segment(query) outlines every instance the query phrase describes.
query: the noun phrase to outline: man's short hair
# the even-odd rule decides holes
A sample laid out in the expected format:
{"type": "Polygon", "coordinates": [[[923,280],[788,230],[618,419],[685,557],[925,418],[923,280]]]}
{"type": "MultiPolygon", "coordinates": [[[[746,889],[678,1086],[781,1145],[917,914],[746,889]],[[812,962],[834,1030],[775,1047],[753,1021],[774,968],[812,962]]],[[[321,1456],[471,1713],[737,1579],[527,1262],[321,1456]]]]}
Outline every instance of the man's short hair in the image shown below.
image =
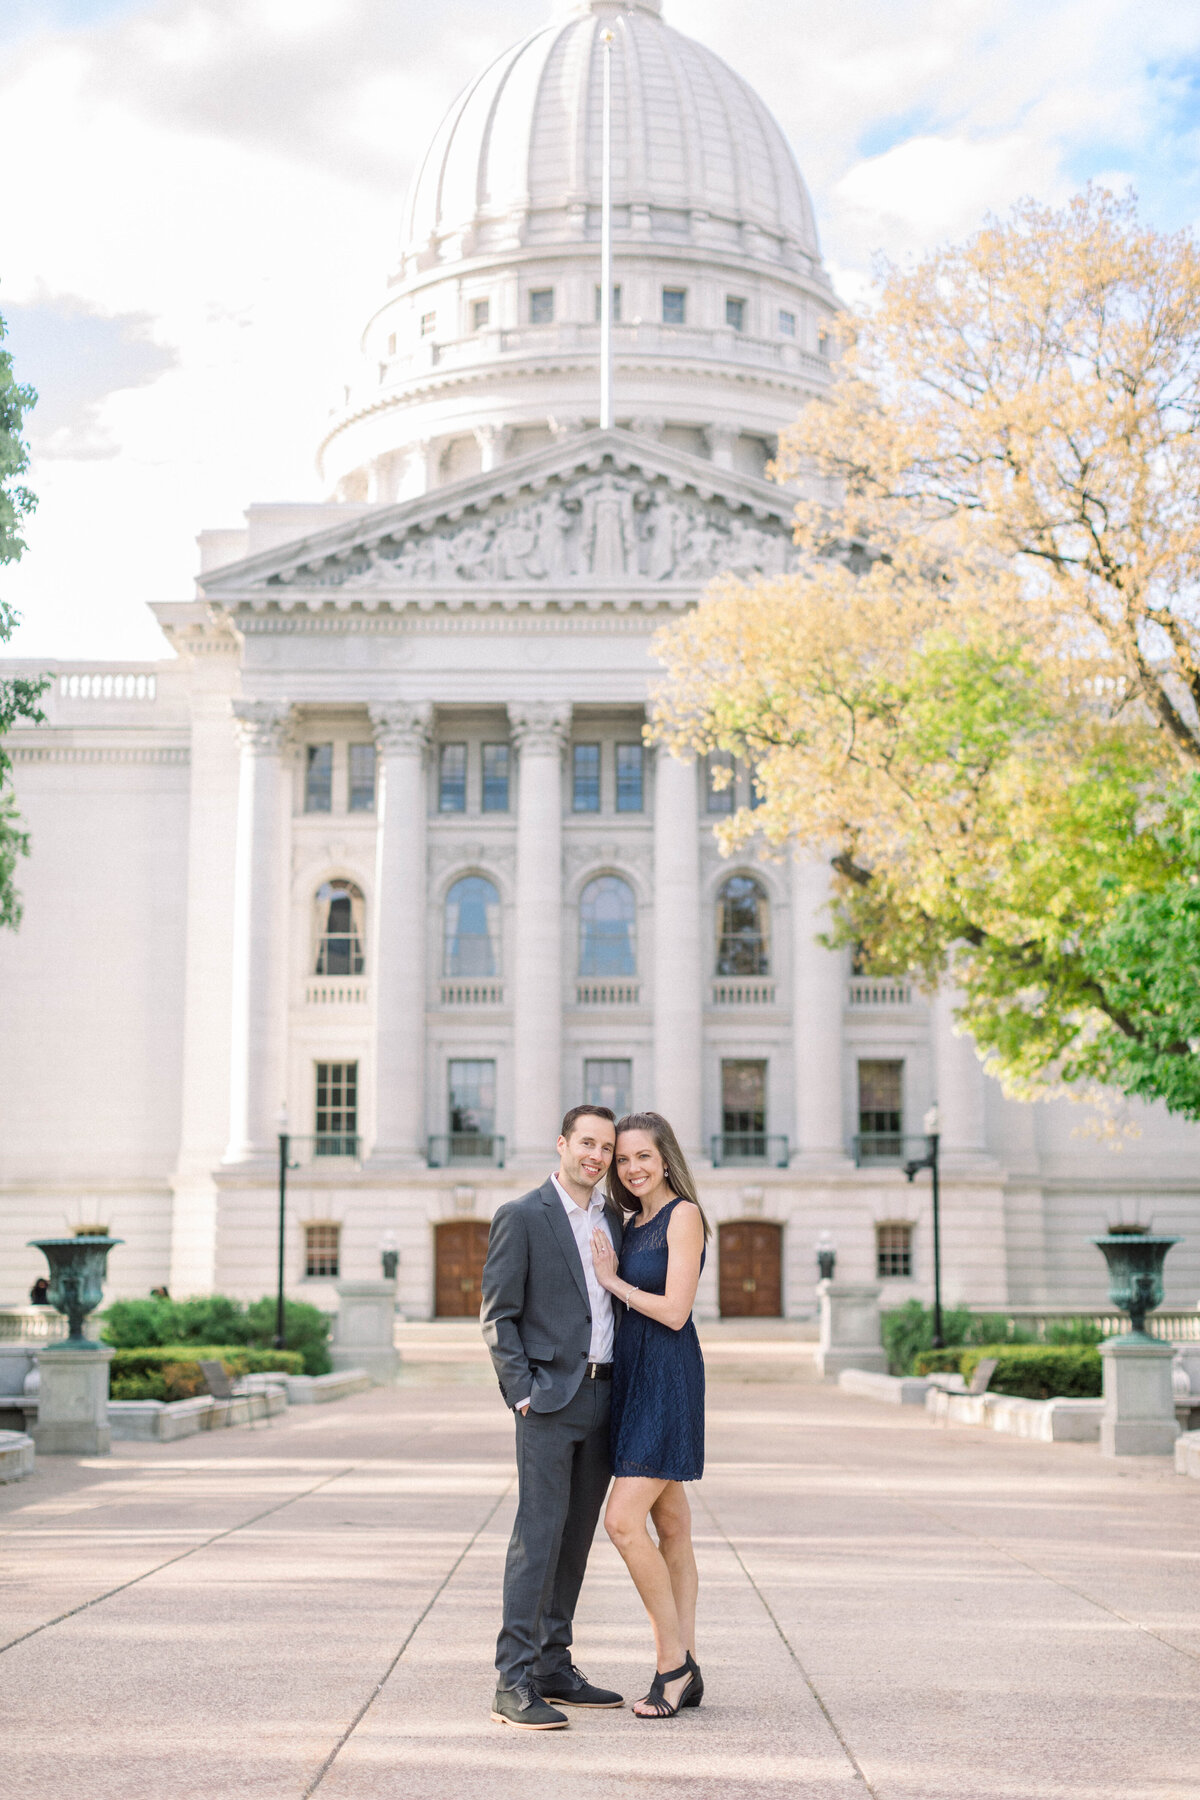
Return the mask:
{"type": "Polygon", "coordinates": [[[612,1110],[602,1105],[591,1105],[583,1104],[569,1109],[563,1118],[560,1136],[569,1140],[577,1122],[582,1116],[595,1116],[615,1126],[616,1122],[615,1115],[612,1110]]]}

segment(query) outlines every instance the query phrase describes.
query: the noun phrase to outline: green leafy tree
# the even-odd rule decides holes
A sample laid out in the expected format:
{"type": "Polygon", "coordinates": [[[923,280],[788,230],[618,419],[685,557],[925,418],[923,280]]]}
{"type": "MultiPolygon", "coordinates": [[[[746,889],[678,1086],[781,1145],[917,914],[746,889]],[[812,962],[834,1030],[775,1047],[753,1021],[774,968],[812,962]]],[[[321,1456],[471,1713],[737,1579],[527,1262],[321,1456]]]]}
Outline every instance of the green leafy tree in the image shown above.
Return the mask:
{"type": "MultiPolygon", "coordinates": [[[[20,534],[22,524],[37,502],[21,479],[28,466],[28,452],[21,435],[25,414],[36,402],[34,389],[15,380],[10,352],[0,348],[0,565],[18,561],[27,548],[20,534]]],[[[47,685],[46,680],[21,677],[0,680],[0,926],[17,927],[22,911],[14,881],[17,858],[28,853],[28,835],[22,828],[12,791],[12,762],[4,747],[4,737],[19,720],[35,723],[45,720],[38,702],[47,685]]],[[[0,595],[0,644],[8,641],[19,618],[7,601],[0,595]]],[[[7,334],[0,317],[0,346],[7,334]]]]}

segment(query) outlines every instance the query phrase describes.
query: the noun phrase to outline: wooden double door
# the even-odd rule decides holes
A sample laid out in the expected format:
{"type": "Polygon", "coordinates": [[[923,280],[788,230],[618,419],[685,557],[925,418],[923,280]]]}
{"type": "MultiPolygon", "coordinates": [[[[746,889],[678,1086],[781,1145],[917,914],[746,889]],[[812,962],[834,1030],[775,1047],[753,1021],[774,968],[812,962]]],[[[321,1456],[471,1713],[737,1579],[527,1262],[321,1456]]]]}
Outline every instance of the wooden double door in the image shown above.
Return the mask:
{"type": "Polygon", "coordinates": [[[720,1224],[718,1230],[719,1278],[719,1303],[721,1317],[780,1317],[782,1310],[782,1226],[762,1221],[734,1221],[720,1224]]]}
{"type": "Polygon", "coordinates": [[[482,1275],[488,1246],[489,1226],[487,1221],[470,1219],[443,1222],[435,1227],[435,1316],[440,1317],[478,1317],[482,1298],[482,1275]]]}

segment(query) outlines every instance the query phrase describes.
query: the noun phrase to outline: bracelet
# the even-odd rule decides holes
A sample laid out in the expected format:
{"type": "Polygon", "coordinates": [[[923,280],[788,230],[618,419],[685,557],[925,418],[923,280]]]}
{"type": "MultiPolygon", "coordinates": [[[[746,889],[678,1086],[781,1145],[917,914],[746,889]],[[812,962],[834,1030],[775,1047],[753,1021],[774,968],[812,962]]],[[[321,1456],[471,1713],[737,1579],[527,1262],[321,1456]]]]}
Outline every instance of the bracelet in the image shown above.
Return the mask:
{"type": "Polygon", "coordinates": [[[627,1292],[624,1302],[628,1308],[630,1304],[629,1296],[634,1293],[640,1293],[641,1289],[631,1284],[627,1284],[627,1292]]]}

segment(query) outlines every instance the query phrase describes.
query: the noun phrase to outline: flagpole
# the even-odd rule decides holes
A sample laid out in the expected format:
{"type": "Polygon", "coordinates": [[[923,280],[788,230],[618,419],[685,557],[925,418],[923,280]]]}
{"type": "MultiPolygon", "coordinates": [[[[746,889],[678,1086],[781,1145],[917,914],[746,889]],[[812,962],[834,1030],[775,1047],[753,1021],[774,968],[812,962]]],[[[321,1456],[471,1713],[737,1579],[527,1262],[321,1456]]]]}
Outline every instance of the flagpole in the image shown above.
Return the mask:
{"type": "Polygon", "coordinates": [[[612,427],[612,205],[611,182],[611,62],[614,33],[606,28],[600,35],[603,49],[602,169],[601,224],[600,348],[600,428],[605,429],[612,427]]]}

